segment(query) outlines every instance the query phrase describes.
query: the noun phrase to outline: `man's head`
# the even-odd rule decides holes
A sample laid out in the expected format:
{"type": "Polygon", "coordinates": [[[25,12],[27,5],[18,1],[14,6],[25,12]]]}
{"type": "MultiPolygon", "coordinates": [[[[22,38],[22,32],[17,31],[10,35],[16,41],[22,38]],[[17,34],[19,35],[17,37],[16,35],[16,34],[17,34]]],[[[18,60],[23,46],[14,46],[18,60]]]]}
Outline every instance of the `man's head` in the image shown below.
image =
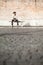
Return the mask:
{"type": "Polygon", "coordinates": [[[13,12],[14,16],[16,16],[16,12],[13,12]]]}

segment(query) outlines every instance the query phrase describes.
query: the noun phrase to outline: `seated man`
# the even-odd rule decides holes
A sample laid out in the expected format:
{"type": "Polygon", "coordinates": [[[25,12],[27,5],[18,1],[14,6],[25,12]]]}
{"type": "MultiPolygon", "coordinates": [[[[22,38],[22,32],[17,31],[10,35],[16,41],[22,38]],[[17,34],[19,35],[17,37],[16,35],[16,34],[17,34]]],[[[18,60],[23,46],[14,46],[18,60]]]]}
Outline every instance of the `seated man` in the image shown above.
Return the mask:
{"type": "Polygon", "coordinates": [[[13,26],[13,22],[17,22],[17,25],[19,25],[19,22],[17,18],[16,20],[16,12],[13,12],[14,16],[11,22],[12,24],[12,28],[13,26]]]}

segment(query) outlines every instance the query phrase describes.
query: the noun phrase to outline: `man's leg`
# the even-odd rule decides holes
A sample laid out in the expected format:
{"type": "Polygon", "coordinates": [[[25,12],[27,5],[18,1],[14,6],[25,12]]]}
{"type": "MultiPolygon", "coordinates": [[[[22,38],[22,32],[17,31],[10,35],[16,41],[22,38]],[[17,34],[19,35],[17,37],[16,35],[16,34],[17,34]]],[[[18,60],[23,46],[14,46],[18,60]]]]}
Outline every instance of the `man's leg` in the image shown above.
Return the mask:
{"type": "Polygon", "coordinates": [[[17,25],[18,27],[19,23],[17,20],[17,25]]]}
{"type": "Polygon", "coordinates": [[[13,21],[11,22],[12,24],[12,28],[13,26],[13,21]]]}

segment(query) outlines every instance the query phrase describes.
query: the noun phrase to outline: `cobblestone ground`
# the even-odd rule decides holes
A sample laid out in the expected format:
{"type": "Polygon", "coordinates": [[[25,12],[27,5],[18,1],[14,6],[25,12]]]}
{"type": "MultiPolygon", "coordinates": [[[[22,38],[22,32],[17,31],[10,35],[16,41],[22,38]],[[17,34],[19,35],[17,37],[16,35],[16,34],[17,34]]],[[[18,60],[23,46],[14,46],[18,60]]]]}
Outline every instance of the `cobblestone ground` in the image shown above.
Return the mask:
{"type": "Polygon", "coordinates": [[[0,28],[0,65],[43,65],[43,28],[19,28],[21,27],[17,28],[13,28],[13,29],[9,27],[10,28],[0,28]]]}

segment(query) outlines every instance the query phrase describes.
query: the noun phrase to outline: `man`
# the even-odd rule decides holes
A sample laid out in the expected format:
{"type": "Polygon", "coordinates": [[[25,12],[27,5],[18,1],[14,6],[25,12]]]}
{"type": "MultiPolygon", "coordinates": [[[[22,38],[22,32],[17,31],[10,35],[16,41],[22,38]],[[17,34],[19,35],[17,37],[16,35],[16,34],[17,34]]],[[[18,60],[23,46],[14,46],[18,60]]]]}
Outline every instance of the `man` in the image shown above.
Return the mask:
{"type": "Polygon", "coordinates": [[[13,26],[13,22],[17,22],[17,25],[19,25],[19,22],[17,18],[16,20],[16,12],[13,12],[14,15],[11,23],[12,23],[12,28],[13,26]]]}

